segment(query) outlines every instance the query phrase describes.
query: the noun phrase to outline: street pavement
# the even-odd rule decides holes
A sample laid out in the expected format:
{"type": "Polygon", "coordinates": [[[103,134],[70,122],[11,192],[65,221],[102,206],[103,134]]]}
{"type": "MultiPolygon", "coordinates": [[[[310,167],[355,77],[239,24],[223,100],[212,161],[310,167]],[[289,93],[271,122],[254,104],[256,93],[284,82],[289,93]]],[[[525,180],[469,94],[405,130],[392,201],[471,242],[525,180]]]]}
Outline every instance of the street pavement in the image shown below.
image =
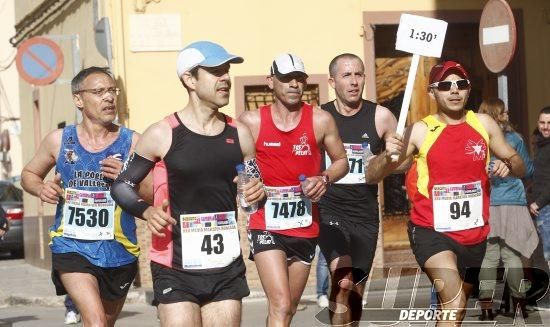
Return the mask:
{"type": "MultiPolygon", "coordinates": [[[[9,260],[0,258],[0,327],[9,326],[25,327],[38,326],[63,326],[64,313],[63,297],[56,296],[50,277],[50,272],[25,263],[23,259],[9,260]]],[[[430,290],[423,275],[419,286],[414,293],[411,289],[397,289],[397,285],[410,284],[406,280],[415,276],[407,276],[400,278],[389,278],[371,282],[367,286],[366,298],[368,302],[363,315],[365,319],[382,316],[398,318],[400,311],[391,309],[394,305],[407,307],[415,295],[414,308],[425,308],[429,306],[430,290]],[[383,292],[386,287],[389,291],[383,292]]],[[[158,326],[155,307],[148,305],[150,290],[135,288],[130,291],[127,301],[116,326],[138,327],[143,326],[158,326]]],[[[327,326],[328,314],[316,305],[314,290],[306,289],[301,303],[305,309],[298,312],[292,322],[292,326],[327,326]]],[[[264,326],[267,313],[267,304],[261,290],[252,290],[253,296],[244,299],[242,326],[264,326]]],[[[496,325],[535,326],[550,326],[550,311],[530,311],[530,317],[524,321],[520,318],[515,320],[511,314],[498,314],[496,325]]],[[[462,326],[480,326],[478,319],[480,309],[471,309],[467,315],[468,322],[462,326]]],[[[390,325],[392,323],[370,323],[366,321],[359,326],[390,325]]],[[[475,299],[471,299],[470,308],[475,308],[475,299]]],[[[401,322],[398,326],[406,326],[409,322],[401,322]]],[[[494,322],[484,324],[494,326],[494,322]]]]}

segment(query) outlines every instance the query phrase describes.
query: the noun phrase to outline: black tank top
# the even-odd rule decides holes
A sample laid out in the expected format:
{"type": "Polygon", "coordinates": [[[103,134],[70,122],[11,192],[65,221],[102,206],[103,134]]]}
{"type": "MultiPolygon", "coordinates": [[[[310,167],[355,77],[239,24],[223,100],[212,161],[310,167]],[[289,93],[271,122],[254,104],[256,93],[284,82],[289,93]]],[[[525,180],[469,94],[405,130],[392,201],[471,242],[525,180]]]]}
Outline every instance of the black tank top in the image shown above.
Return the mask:
{"type": "MultiPolygon", "coordinates": [[[[334,184],[328,187],[327,191],[320,202],[321,221],[330,219],[331,215],[355,221],[363,221],[378,222],[378,185],[368,185],[363,182],[359,184],[334,184]]],[[[339,113],[336,108],[333,100],[320,107],[331,114],[335,120],[342,140],[346,146],[360,148],[362,143],[369,141],[371,151],[375,154],[380,153],[382,146],[381,140],[377,133],[375,125],[375,114],[377,104],[363,99],[361,109],[353,116],[345,116],[339,113]]],[[[323,152],[323,165],[326,170],[326,157],[323,152]]],[[[350,168],[359,169],[359,166],[352,167],[353,162],[350,162],[350,168]]]]}
{"type": "Polygon", "coordinates": [[[181,121],[179,117],[175,115],[180,125],[172,129],[172,143],[164,159],[166,167],[171,214],[179,223],[172,227],[173,254],[172,267],[182,267],[181,242],[181,229],[178,217],[183,214],[208,213],[234,211],[237,218],[236,197],[237,193],[236,184],[232,182],[236,174],[236,165],[243,162],[243,157],[239,141],[237,129],[230,117],[225,116],[225,128],[219,135],[209,136],[198,134],[188,129],[181,121]]]}

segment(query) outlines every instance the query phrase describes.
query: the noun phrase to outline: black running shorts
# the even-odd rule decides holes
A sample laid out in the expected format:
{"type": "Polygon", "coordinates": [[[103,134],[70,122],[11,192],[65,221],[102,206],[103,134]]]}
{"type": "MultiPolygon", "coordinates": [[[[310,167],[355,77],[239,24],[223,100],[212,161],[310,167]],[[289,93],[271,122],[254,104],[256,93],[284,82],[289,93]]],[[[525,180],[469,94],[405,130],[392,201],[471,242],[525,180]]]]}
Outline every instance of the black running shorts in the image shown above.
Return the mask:
{"type": "Polygon", "coordinates": [[[487,242],[486,240],[478,244],[472,245],[464,245],[457,242],[451,238],[433,229],[419,226],[409,222],[408,225],[408,234],[412,250],[420,267],[423,269],[426,262],[429,258],[438,253],[445,251],[451,251],[456,255],[457,261],[457,268],[462,279],[466,282],[472,284],[476,284],[478,280],[478,276],[483,259],[485,255],[487,242]]]}
{"type": "Polygon", "coordinates": [[[189,270],[179,270],[167,267],[151,261],[151,269],[155,299],[162,304],[168,304],[182,302],[192,302],[201,306],[210,302],[214,302],[226,300],[240,300],[250,294],[246,278],[246,267],[241,256],[228,266],[211,272],[203,269],[195,271],[189,270]]]}
{"type": "Polygon", "coordinates": [[[315,250],[317,243],[317,238],[305,238],[288,236],[263,230],[249,230],[248,235],[250,246],[250,254],[249,259],[254,260],[253,256],[264,251],[271,250],[280,250],[285,252],[288,261],[297,260],[309,266],[315,257],[315,250]]]}
{"type": "Polygon", "coordinates": [[[66,273],[70,273],[74,272],[91,274],[97,279],[101,298],[111,301],[116,301],[126,296],[137,273],[138,265],[138,261],[118,267],[110,268],[105,268],[93,265],[84,257],[77,253],[52,253],[52,280],[55,286],[57,295],[65,295],[67,292],[60,279],[60,272],[66,273]]]}
{"type": "Polygon", "coordinates": [[[323,218],[320,224],[320,230],[319,245],[328,265],[335,259],[344,256],[350,256],[353,268],[354,282],[364,281],[370,273],[375,253],[379,231],[379,222],[365,221],[362,222],[331,216],[323,218]]]}

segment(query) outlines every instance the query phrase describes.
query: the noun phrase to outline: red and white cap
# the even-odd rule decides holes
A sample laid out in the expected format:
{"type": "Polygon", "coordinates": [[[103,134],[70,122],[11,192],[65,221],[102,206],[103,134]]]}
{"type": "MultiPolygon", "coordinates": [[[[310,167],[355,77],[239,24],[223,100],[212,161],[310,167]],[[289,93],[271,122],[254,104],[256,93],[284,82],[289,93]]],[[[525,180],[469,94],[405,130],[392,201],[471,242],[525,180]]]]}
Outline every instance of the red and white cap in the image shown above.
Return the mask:
{"type": "Polygon", "coordinates": [[[433,66],[430,72],[429,79],[429,84],[434,84],[432,83],[438,82],[444,79],[448,74],[453,73],[459,75],[465,79],[469,79],[468,74],[464,67],[460,64],[454,61],[448,60],[450,61],[445,61],[433,66]]]}

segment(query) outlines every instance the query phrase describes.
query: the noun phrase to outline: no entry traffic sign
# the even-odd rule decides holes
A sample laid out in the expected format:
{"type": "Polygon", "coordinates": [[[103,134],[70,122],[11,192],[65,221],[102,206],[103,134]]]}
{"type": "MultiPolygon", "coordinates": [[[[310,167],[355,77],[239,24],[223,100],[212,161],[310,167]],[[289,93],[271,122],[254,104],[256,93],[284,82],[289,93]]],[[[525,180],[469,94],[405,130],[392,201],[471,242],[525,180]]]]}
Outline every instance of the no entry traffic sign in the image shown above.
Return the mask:
{"type": "Polygon", "coordinates": [[[480,49],[484,63],[489,70],[494,73],[498,73],[504,70],[512,60],[516,49],[516,43],[517,39],[516,32],[516,26],[512,10],[505,0],[489,0],[486,4],[483,10],[480,22],[479,35],[479,39],[480,49]]]}
{"type": "Polygon", "coordinates": [[[34,37],[25,41],[18,47],[16,59],[16,67],[21,77],[27,82],[33,85],[47,85],[53,83],[59,77],[63,70],[64,64],[64,59],[63,54],[59,46],[53,41],[45,37],[34,37]]]}

